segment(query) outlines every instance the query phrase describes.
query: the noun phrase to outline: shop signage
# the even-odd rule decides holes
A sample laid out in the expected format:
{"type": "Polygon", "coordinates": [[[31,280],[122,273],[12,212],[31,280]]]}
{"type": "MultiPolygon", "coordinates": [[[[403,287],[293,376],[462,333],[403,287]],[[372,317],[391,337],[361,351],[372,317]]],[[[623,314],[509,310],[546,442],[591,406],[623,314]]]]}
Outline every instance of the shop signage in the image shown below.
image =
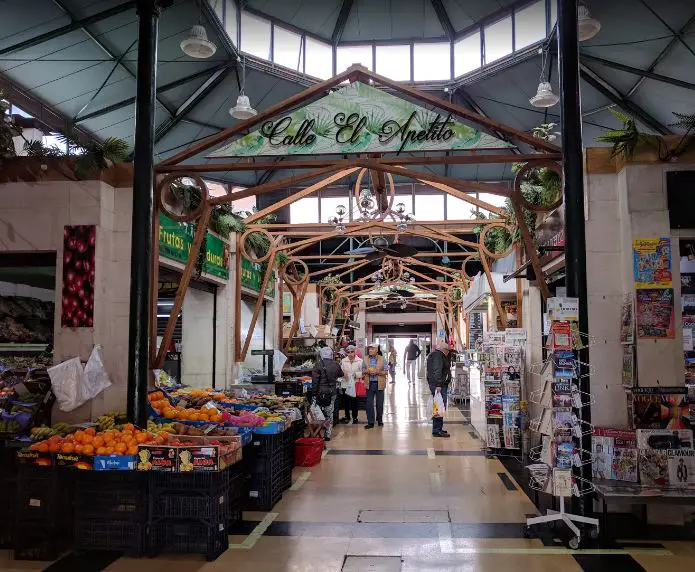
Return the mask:
{"type": "MultiPolygon", "coordinates": [[[[261,264],[250,261],[242,256],[241,261],[241,282],[242,286],[256,292],[260,292],[264,276],[264,269],[261,264]]],[[[275,288],[275,280],[272,276],[268,283],[265,294],[266,296],[273,297],[275,288]]]]}
{"type": "Polygon", "coordinates": [[[354,82],[292,113],[263,122],[259,128],[212,153],[208,157],[231,157],[268,155],[374,153],[511,147],[510,144],[467,125],[454,121],[451,116],[435,112],[360,82],[354,82]]]}
{"type": "MultiPolygon", "coordinates": [[[[188,258],[195,232],[195,225],[174,221],[160,212],[159,249],[160,256],[185,264],[188,258]]],[[[206,258],[203,268],[203,272],[224,279],[229,279],[229,250],[226,244],[217,236],[208,231],[205,243],[206,253],[206,258]]]]}

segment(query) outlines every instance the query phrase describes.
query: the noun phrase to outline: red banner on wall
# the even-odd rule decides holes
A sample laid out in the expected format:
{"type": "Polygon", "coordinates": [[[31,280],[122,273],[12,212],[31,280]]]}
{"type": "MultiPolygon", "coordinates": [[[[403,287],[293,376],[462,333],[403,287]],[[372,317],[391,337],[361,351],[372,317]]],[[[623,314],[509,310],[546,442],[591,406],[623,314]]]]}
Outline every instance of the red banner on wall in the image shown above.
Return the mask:
{"type": "Polygon", "coordinates": [[[94,299],[96,226],[92,225],[64,226],[63,264],[61,327],[94,327],[94,299]]]}

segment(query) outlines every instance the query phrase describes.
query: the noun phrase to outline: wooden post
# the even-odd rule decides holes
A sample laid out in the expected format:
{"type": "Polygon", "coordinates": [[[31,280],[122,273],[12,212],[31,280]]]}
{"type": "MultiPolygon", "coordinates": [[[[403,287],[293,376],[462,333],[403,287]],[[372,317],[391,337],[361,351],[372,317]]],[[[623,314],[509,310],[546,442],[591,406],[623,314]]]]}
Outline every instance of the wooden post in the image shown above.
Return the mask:
{"type": "Polygon", "coordinates": [[[535,246],[529,230],[523,215],[523,210],[515,196],[513,196],[511,201],[515,214],[518,226],[520,230],[526,253],[530,260],[535,273],[539,289],[544,300],[550,297],[550,294],[535,246]]]}
{"type": "Polygon", "coordinates": [[[242,233],[236,233],[235,269],[235,309],[234,320],[235,324],[234,349],[235,362],[241,362],[241,323],[240,319],[241,311],[242,281],[241,273],[242,271],[242,258],[241,241],[242,233]]]}
{"type": "MultiPolygon", "coordinates": [[[[523,302],[522,281],[520,278],[516,278],[517,304],[517,327],[522,328],[523,326],[523,317],[522,306],[523,302]]],[[[516,258],[516,267],[519,268],[522,263],[521,248],[518,242],[515,246],[516,258]]]]}
{"type": "Polygon", "coordinates": [[[487,257],[481,248],[479,251],[480,259],[484,269],[489,285],[491,293],[503,327],[505,330],[507,327],[506,313],[503,308],[499,296],[497,292],[487,259],[487,257]]]}
{"type": "Polygon", "coordinates": [[[167,351],[172,339],[175,327],[192,274],[196,264],[201,247],[207,232],[208,224],[212,209],[208,203],[206,203],[197,222],[197,227],[185,267],[182,274],[177,291],[172,309],[169,316],[161,345],[157,354],[154,365],[154,369],[160,369],[163,365],[167,351]]]}

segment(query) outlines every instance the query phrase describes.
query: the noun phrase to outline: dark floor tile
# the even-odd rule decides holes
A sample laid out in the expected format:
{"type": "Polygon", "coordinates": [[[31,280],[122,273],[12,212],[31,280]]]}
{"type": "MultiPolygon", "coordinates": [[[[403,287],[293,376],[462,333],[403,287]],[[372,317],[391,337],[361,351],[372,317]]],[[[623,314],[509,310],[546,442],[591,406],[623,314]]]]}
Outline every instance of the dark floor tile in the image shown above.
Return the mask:
{"type": "Polygon", "coordinates": [[[427,450],[369,450],[347,449],[330,449],[328,453],[330,455],[355,455],[378,456],[386,456],[390,455],[401,456],[427,456],[427,450]]]}
{"type": "Polygon", "coordinates": [[[506,473],[501,472],[497,473],[497,474],[500,479],[505,486],[509,491],[514,491],[518,490],[515,484],[514,483],[506,473]]]}
{"type": "Polygon", "coordinates": [[[124,555],[122,552],[106,551],[89,551],[87,552],[72,552],[45,568],[43,572],[100,572],[124,555]]]}
{"type": "Polygon", "coordinates": [[[575,560],[585,572],[645,572],[647,571],[629,555],[620,555],[612,554],[606,555],[584,554],[578,554],[573,556],[575,560]]]}

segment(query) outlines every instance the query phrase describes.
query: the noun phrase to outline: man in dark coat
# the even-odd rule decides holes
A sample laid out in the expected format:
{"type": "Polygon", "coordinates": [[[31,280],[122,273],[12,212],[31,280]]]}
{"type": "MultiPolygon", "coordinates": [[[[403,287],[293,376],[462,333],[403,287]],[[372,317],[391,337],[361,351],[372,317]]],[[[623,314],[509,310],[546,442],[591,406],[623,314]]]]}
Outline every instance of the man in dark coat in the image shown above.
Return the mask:
{"type": "MultiPolygon", "coordinates": [[[[448,355],[450,350],[449,345],[445,342],[439,342],[436,349],[427,356],[426,369],[427,381],[433,397],[438,393],[441,393],[445,406],[447,402],[447,396],[449,384],[451,380],[451,367],[448,355]]],[[[446,438],[450,437],[449,433],[443,430],[443,425],[444,421],[443,416],[443,410],[440,417],[433,417],[433,426],[432,435],[435,437],[441,437],[446,438]]]]}

